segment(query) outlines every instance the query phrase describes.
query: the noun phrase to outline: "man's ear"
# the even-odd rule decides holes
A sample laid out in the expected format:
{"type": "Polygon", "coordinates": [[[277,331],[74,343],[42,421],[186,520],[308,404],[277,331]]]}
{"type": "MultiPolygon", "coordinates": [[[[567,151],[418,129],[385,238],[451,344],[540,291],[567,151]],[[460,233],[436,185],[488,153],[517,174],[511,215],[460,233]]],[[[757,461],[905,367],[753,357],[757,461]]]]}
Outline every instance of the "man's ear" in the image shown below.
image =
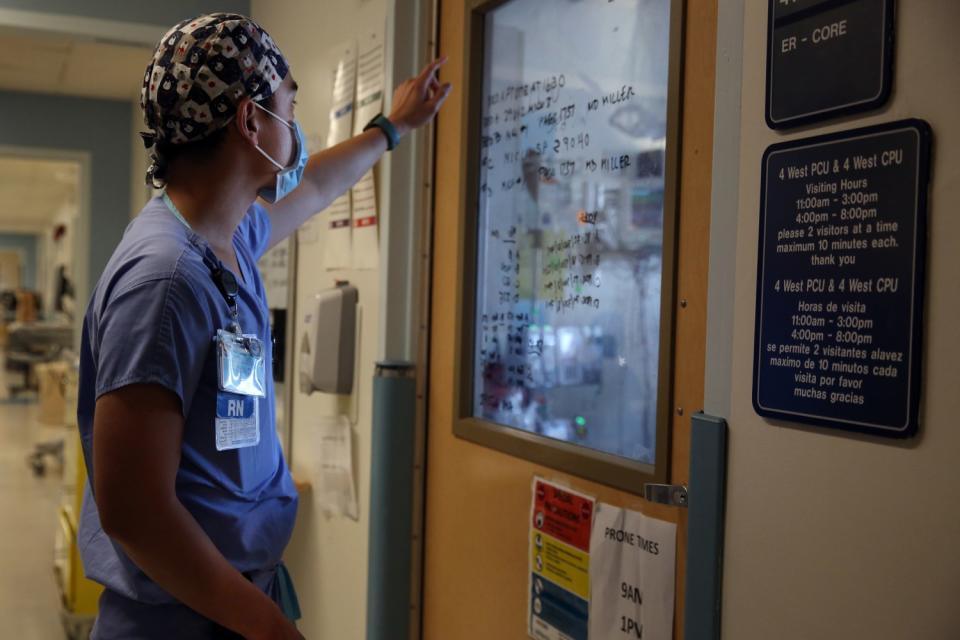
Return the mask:
{"type": "Polygon", "coordinates": [[[237,106],[237,110],[234,123],[241,138],[255,145],[259,145],[259,135],[261,132],[261,122],[259,116],[259,109],[257,109],[252,99],[245,97],[240,100],[237,106]]]}

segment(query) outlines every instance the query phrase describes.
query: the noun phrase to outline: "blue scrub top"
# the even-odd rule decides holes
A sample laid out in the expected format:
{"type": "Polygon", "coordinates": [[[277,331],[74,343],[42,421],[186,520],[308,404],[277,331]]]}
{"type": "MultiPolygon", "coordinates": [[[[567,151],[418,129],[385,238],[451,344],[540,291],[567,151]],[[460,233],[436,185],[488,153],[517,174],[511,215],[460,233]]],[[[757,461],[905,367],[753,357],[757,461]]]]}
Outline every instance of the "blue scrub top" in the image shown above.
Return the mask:
{"type": "MultiPolygon", "coordinates": [[[[176,479],[176,495],[228,561],[269,593],[276,589],[275,571],[293,531],[298,499],[276,435],[273,381],[269,374],[272,348],[266,296],[256,264],[270,237],[270,219],[261,205],[252,205],[234,235],[233,243],[242,273],[238,298],[239,321],[244,333],[258,335],[264,345],[268,371],[266,397],[259,399],[260,440],[257,446],[225,451],[216,449],[214,425],[218,390],[216,353],[213,338],[217,329],[226,328],[230,320],[227,302],[214,283],[203,255],[213,256],[206,242],[180,222],[161,197],[152,199],[129,226],[98,282],[84,320],[81,352],[78,415],[82,447],[89,477],[93,479],[92,452],[94,411],[97,397],[131,384],[159,384],[179,396],[185,421],[180,466],[176,479]]],[[[211,623],[184,607],[145,575],[102,530],[95,501],[87,486],[77,541],[87,576],[108,588],[93,637],[182,638],[208,636],[211,623]]]]}

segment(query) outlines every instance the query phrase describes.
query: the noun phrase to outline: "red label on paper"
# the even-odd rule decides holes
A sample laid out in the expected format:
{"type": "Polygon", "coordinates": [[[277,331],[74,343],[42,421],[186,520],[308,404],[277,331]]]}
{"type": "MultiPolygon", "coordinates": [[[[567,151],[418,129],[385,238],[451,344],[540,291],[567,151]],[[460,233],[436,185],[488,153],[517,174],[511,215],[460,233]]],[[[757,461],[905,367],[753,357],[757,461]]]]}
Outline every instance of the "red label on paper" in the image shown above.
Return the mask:
{"type": "Polygon", "coordinates": [[[533,517],[533,527],[565,543],[589,553],[591,527],[594,504],[593,500],[543,481],[537,481],[535,487],[535,497],[533,517]]]}
{"type": "Polygon", "coordinates": [[[370,216],[368,217],[360,218],[355,221],[355,227],[360,228],[362,227],[373,226],[376,224],[376,216],[370,216]]]}

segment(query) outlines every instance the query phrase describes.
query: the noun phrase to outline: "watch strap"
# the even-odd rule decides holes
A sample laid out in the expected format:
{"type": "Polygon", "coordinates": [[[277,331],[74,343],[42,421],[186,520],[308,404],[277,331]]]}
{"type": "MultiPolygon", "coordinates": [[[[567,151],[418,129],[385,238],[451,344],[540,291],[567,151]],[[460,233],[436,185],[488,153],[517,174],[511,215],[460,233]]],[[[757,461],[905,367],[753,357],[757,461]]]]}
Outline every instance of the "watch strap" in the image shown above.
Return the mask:
{"type": "Polygon", "coordinates": [[[386,138],[388,151],[391,151],[397,147],[400,141],[400,137],[396,129],[389,119],[379,112],[363,129],[363,132],[375,127],[379,128],[386,138]]]}

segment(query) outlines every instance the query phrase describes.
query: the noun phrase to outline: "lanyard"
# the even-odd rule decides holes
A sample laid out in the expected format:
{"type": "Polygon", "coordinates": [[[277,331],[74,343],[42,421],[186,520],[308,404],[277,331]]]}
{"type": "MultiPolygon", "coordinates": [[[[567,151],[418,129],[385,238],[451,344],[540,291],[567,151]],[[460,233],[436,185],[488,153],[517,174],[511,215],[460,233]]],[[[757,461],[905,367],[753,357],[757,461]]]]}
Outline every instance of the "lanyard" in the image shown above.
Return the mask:
{"type": "Polygon", "coordinates": [[[192,228],[188,222],[183,216],[170,198],[165,188],[162,192],[162,197],[164,202],[170,211],[188,230],[192,231],[192,228]]]}
{"type": "MultiPolygon", "coordinates": [[[[239,286],[235,276],[229,269],[224,268],[223,264],[213,253],[209,246],[205,243],[203,250],[203,261],[210,270],[213,281],[227,302],[232,320],[228,329],[239,335],[243,334],[239,324],[239,315],[237,301],[239,286]]],[[[164,190],[162,194],[162,198],[168,209],[189,231],[193,231],[190,225],[164,190]]]]}

